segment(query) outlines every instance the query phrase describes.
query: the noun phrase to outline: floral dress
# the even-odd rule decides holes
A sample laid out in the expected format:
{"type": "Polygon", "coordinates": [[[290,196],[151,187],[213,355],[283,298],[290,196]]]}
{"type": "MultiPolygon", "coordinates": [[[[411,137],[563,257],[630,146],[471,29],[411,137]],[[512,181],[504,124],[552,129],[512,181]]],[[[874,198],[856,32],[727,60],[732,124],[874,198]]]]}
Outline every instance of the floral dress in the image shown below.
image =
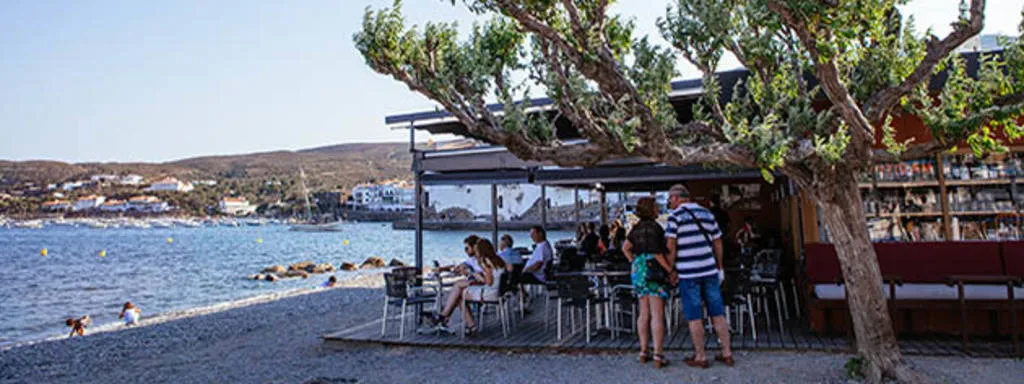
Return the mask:
{"type": "Polygon", "coordinates": [[[654,260],[656,255],[645,253],[636,255],[632,263],[632,269],[631,276],[635,293],[638,297],[651,296],[657,296],[667,300],[669,296],[667,288],[664,284],[649,281],[646,279],[648,267],[647,266],[647,260],[654,260]]]}
{"type": "Polygon", "coordinates": [[[644,219],[635,224],[627,237],[635,256],[632,263],[631,274],[635,294],[639,297],[650,296],[658,296],[666,300],[669,296],[668,286],[654,282],[647,281],[647,260],[656,260],[656,254],[666,254],[664,229],[655,220],[644,219]]]}

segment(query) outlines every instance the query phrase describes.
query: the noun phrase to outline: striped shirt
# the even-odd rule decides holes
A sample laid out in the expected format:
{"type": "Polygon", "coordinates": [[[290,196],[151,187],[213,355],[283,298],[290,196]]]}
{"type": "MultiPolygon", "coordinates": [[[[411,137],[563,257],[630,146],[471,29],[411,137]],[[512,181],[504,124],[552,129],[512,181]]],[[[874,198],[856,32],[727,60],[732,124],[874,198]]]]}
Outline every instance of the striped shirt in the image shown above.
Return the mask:
{"type": "Polygon", "coordinates": [[[712,245],[705,237],[693,218],[695,216],[711,240],[720,238],[722,234],[711,212],[695,203],[685,203],[670,213],[664,235],[668,239],[676,239],[676,252],[675,267],[681,279],[693,279],[717,275],[717,266],[712,245]],[[694,215],[688,214],[687,209],[694,215]]]}

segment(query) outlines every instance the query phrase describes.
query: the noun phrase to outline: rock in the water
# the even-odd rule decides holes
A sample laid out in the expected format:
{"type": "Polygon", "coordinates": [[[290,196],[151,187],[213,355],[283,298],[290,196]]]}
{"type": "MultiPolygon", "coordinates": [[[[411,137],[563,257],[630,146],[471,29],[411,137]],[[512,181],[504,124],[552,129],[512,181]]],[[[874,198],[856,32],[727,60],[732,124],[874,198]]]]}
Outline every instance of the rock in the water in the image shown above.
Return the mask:
{"type": "Polygon", "coordinates": [[[274,282],[280,279],[277,275],[271,274],[266,274],[263,278],[267,281],[274,282]]]}
{"type": "Polygon", "coordinates": [[[303,271],[307,268],[311,266],[315,266],[315,263],[312,261],[302,261],[302,262],[291,264],[288,268],[289,271],[303,271]]]}
{"type": "Polygon", "coordinates": [[[308,278],[310,274],[303,270],[289,270],[282,275],[282,277],[289,278],[295,277],[308,278]]]}
{"type": "Polygon", "coordinates": [[[248,279],[253,280],[263,280],[265,276],[261,273],[257,274],[256,274],[248,276],[248,279]]]}
{"type": "Polygon", "coordinates": [[[360,266],[361,269],[370,268],[381,268],[386,266],[386,262],[381,257],[373,256],[366,259],[360,266]]]}
{"type": "Polygon", "coordinates": [[[394,267],[403,267],[408,266],[407,264],[400,260],[396,258],[397,259],[392,259],[390,263],[389,262],[389,266],[394,267]]]}
{"type": "Polygon", "coordinates": [[[335,270],[334,266],[330,263],[322,263],[307,268],[306,271],[310,273],[317,274],[332,272],[335,270]]]}
{"type": "Polygon", "coordinates": [[[273,265],[262,270],[261,273],[281,274],[287,271],[287,268],[281,265],[273,265]]]}
{"type": "Polygon", "coordinates": [[[343,262],[340,267],[341,270],[348,271],[353,271],[358,269],[358,268],[355,264],[348,262],[343,262]]]}

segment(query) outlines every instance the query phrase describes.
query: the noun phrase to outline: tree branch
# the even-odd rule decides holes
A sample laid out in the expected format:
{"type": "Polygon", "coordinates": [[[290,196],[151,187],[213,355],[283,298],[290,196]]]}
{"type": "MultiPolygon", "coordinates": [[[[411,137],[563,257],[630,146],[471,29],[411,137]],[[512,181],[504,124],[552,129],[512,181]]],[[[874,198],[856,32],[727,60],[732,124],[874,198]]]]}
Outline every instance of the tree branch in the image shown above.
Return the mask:
{"type": "Polygon", "coordinates": [[[953,31],[940,41],[933,35],[927,42],[927,53],[911,74],[898,85],[880,90],[870,97],[865,105],[866,116],[869,121],[876,124],[882,121],[891,109],[903,97],[912,92],[915,87],[928,79],[937,65],[958,47],[982,30],[984,22],[984,16],[985,0],[972,0],[969,10],[969,18],[965,22],[962,20],[953,24],[953,31]]]}

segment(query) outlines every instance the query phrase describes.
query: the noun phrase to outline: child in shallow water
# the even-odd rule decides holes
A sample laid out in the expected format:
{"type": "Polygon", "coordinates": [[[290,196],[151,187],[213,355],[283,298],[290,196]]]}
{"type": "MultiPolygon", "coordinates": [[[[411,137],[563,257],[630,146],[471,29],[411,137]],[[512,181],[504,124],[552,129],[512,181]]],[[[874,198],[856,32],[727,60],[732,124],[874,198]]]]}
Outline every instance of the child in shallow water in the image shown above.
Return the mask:
{"type": "Polygon", "coordinates": [[[329,276],[331,277],[320,286],[323,288],[331,288],[336,286],[337,284],[337,280],[336,276],[329,276]]]}
{"type": "Polygon", "coordinates": [[[85,315],[77,319],[71,318],[66,318],[66,325],[71,328],[71,333],[70,331],[69,337],[73,337],[76,333],[80,336],[84,336],[85,330],[86,327],[91,324],[91,320],[89,316],[85,315]]]}
{"type": "Polygon", "coordinates": [[[141,310],[130,302],[126,302],[123,307],[122,311],[119,317],[124,319],[126,325],[130,326],[133,325],[137,325],[140,319],[141,315],[141,310]]]}

